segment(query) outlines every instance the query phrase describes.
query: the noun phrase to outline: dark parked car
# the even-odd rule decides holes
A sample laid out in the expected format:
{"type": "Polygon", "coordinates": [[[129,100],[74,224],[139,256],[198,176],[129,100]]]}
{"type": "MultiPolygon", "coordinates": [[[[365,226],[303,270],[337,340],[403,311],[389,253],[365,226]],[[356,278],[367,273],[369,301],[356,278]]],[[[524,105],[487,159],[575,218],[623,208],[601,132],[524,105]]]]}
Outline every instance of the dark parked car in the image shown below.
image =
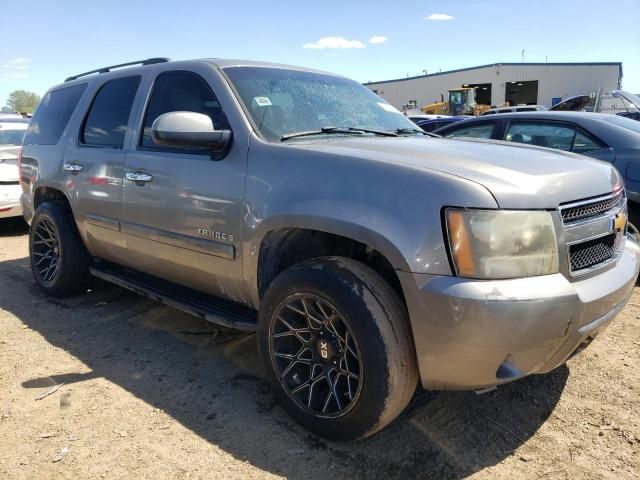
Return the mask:
{"type": "Polygon", "coordinates": [[[475,118],[460,124],[455,124],[438,129],[434,133],[449,138],[468,137],[501,140],[569,151],[613,163],[624,177],[628,196],[630,221],[636,226],[640,226],[640,123],[636,121],[617,115],[580,112],[527,112],[475,118]]]}
{"type": "Polygon", "coordinates": [[[469,116],[443,116],[439,118],[429,119],[419,119],[416,121],[414,121],[422,130],[429,133],[434,131],[445,126],[465,120],[473,117],[469,116]]]}

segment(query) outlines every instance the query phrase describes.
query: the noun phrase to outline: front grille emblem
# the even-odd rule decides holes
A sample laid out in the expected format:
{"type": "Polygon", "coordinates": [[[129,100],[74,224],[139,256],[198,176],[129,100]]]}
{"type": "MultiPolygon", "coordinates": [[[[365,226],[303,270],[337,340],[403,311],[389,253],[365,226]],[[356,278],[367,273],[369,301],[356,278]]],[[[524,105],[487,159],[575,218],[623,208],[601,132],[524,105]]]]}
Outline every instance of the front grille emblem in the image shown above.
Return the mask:
{"type": "Polygon", "coordinates": [[[627,214],[623,212],[619,212],[621,213],[616,214],[614,218],[613,219],[613,230],[616,231],[624,231],[625,228],[627,224],[627,214]]]}

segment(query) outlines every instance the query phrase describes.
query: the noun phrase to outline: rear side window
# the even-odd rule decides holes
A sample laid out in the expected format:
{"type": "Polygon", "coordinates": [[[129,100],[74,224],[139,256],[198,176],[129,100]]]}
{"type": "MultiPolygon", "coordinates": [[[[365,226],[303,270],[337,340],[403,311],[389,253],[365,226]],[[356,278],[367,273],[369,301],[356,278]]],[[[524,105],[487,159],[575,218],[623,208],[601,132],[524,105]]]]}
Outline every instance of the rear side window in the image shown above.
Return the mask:
{"type": "Polygon", "coordinates": [[[493,132],[495,127],[495,123],[491,122],[492,123],[485,123],[477,124],[459,128],[453,131],[447,132],[443,134],[447,138],[456,138],[460,137],[475,138],[481,138],[488,139],[492,138],[493,132]]]}
{"type": "Polygon", "coordinates": [[[70,118],[87,86],[87,84],[81,84],[51,91],[47,93],[38,106],[34,116],[31,121],[24,140],[24,145],[52,145],[57,144],[70,118]]]}
{"type": "Polygon", "coordinates": [[[511,142],[533,145],[569,151],[571,150],[576,133],[576,129],[572,125],[565,124],[534,122],[511,122],[508,127],[504,139],[511,142]]]}
{"type": "Polygon", "coordinates": [[[122,148],[127,128],[130,113],[140,81],[140,76],[131,76],[108,81],[100,88],[93,101],[85,120],[80,139],[81,143],[88,145],[116,148],[122,148]]]}
{"type": "Polygon", "coordinates": [[[605,145],[594,139],[580,132],[579,131],[576,135],[573,146],[572,151],[580,154],[589,152],[600,149],[605,148],[605,145]]]}
{"type": "Polygon", "coordinates": [[[155,81],[145,114],[142,136],[140,143],[142,147],[165,150],[177,150],[175,146],[170,147],[156,144],[152,139],[151,127],[156,118],[165,113],[176,111],[189,111],[203,114],[210,117],[216,130],[229,129],[228,122],[216,97],[204,79],[197,74],[186,71],[171,71],[160,74],[155,81]]]}

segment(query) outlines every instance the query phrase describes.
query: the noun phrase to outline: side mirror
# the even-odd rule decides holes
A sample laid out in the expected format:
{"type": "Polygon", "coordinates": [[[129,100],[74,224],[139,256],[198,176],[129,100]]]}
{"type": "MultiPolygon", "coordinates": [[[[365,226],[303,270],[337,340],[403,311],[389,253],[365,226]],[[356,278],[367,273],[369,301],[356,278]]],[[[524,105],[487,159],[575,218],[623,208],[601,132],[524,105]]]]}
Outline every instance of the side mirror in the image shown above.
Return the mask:
{"type": "Polygon", "coordinates": [[[172,146],[180,148],[208,151],[214,153],[214,158],[226,153],[231,144],[232,130],[215,130],[211,118],[206,115],[194,112],[184,111],[175,111],[163,114],[156,118],[151,127],[152,138],[154,142],[160,145],[172,146]]]}

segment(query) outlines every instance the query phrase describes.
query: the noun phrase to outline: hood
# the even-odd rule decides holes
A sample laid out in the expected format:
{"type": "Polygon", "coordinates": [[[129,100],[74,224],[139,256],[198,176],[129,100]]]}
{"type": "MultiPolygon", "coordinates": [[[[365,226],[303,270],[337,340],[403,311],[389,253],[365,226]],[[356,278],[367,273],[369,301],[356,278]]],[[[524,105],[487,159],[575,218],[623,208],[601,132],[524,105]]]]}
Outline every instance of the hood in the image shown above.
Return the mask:
{"type": "Polygon", "coordinates": [[[617,90],[612,92],[612,96],[622,99],[625,103],[626,108],[633,111],[640,112],[640,97],[625,91],[617,90]]]}
{"type": "Polygon", "coordinates": [[[292,147],[324,153],[365,159],[378,162],[391,163],[419,169],[436,171],[464,178],[482,185],[490,191],[501,208],[528,209],[556,209],[559,204],[609,193],[623,185],[620,176],[610,164],[578,155],[545,148],[527,146],[504,142],[483,140],[456,140],[433,138],[399,137],[395,138],[365,137],[326,141],[319,141],[291,144],[292,147]]]}
{"type": "Polygon", "coordinates": [[[588,95],[579,95],[577,96],[571,97],[564,100],[549,108],[549,111],[581,111],[586,108],[589,103],[594,100],[588,95]]]}
{"type": "Polygon", "coordinates": [[[637,96],[628,92],[620,90],[615,90],[610,93],[600,94],[596,97],[592,98],[588,95],[580,95],[568,98],[549,108],[550,111],[583,111],[587,110],[597,112],[607,113],[608,110],[617,110],[611,107],[603,108],[602,101],[613,97],[622,100],[624,110],[634,112],[640,112],[640,98],[637,96]]]}

